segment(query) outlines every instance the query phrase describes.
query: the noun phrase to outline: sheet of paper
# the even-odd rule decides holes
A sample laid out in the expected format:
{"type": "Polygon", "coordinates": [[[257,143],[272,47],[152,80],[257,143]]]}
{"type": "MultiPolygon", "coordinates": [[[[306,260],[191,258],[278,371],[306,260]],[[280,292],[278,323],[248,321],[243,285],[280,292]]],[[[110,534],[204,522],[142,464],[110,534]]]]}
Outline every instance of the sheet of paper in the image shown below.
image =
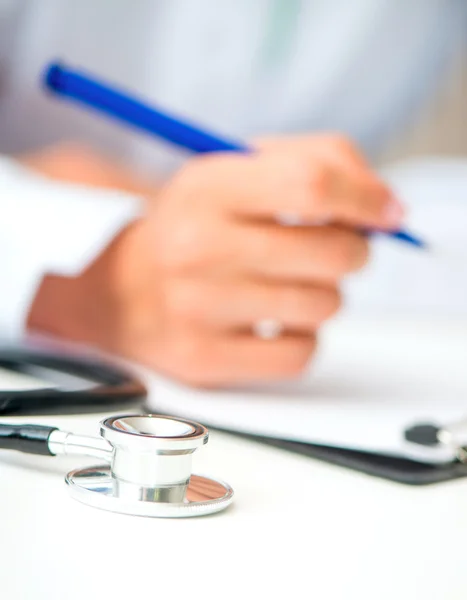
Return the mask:
{"type": "Polygon", "coordinates": [[[185,416],[209,425],[236,431],[293,440],[407,456],[426,461],[443,461],[452,457],[451,451],[440,448],[428,448],[405,442],[403,432],[407,427],[419,423],[447,424],[467,416],[467,320],[452,319],[408,320],[395,318],[375,319],[337,320],[323,332],[320,353],[305,377],[294,383],[264,386],[253,389],[220,392],[193,390],[149,374],[150,404],[153,410],[185,416]]]}
{"type": "Polygon", "coordinates": [[[408,211],[407,228],[421,237],[430,244],[430,252],[416,250],[385,236],[378,235],[373,238],[373,259],[367,269],[347,280],[345,287],[345,298],[352,314],[386,313],[438,315],[449,314],[467,315],[467,160],[431,160],[403,163],[385,172],[386,177],[399,197],[405,202],[408,211]]]}

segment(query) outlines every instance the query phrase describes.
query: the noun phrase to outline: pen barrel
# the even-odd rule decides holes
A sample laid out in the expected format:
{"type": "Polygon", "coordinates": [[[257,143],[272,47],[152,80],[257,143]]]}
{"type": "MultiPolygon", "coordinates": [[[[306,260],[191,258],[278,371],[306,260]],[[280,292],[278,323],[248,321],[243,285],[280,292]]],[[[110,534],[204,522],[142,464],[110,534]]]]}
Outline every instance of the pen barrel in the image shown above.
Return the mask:
{"type": "MultiPolygon", "coordinates": [[[[147,134],[161,138],[190,151],[198,153],[223,152],[232,152],[251,153],[253,149],[240,142],[219,136],[184,120],[178,118],[153,106],[148,105],[132,96],[114,87],[84,73],[69,69],[59,64],[51,64],[47,70],[45,76],[45,85],[52,92],[58,95],[86,105],[91,108],[119,120],[127,125],[135,127],[147,134]]],[[[385,232],[395,239],[421,249],[428,247],[424,242],[406,231],[385,232]]]]}
{"type": "Polygon", "coordinates": [[[191,151],[199,153],[227,151],[242,152],[248,152],[249,148],[240,143],[220,138],[187,122],[182,121],[119,90],[87,76],[83,73],[70,70],[58,64],[53,64],[47,70],[45,76],[45,85],[51,92],[84,104],[91,108],[102,112],[137,128],[150,135],[155,135],[191,151]]]}

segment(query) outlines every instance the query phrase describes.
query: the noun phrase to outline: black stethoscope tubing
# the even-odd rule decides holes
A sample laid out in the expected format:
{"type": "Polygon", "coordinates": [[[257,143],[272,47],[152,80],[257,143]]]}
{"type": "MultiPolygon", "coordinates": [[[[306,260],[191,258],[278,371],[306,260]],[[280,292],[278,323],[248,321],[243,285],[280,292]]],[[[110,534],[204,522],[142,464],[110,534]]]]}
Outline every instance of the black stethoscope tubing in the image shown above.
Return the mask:
{"type": "Polygon", "coordinates": [[[0,349],[0,367],[20,373],[28,373],[31,366],[38,367],[82,378],[96,383],[88,388],[75,390],[58,389],[53,387],[25,390],[0,390],[0,416],[58,414],[74,414],[100,412],[122,407],[129,404],[143,403],[147,396],[147,390],[141,381],[133,374],[121,367],[99,359],[79,357],[65,354],[61,355],[44,352],[12,348],[0,349]]]}

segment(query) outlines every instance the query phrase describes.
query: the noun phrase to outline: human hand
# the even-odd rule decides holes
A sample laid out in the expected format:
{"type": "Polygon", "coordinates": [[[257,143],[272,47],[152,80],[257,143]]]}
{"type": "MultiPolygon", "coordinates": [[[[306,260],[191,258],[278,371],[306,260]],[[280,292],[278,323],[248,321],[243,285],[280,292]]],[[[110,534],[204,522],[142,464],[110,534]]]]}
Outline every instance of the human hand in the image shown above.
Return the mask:
{"type": "Polygon", "coordinates": [[[399,228],[403,215],[401,207],[348,141],[328,136],[306,136],[259,142],[260,151],[250,155],[221,154],[192,158],[148,203],[146,217],[128,227],[85,273],[74,279],[47,276],[32,307],[29,325],[75,340],[87,342],[141,362],[190,384],[210,386],[291,377],[301,373],[315,350],[317,329],[340,307],[339,284],[344,276],[363,267],[368,257],[368,242],[358,230],[399,228]],[[271,319],[280,323],[284,331],[275,339],[263,339],[254,333],[256,323],[271,319]],[[280,219],[301,224],[290,228],[277,224],[280,219]]]}

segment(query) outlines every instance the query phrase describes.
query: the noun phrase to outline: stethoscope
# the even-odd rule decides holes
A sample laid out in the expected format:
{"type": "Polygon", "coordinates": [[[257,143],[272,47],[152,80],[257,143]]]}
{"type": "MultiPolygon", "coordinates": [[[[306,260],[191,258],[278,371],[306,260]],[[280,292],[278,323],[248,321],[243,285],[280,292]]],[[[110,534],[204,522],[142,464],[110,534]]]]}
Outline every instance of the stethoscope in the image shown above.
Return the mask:
{"type": "MultiPolygon", "coordinates": [[[[94,457],[106,463],[96,466],[76,469],[67,474],[65,479],[72,497],[85,504],[114,512],[151,517],[182,517],[199,516],[221,511],[232,503],[233,489],[226,483],[192,473],[192,456],[196,449],[208,442],[208,431],[204,426],[188,420],[162,415],[127,414],[104,419],[100,424],[100,437],[82,436],[45,425],[36,425],[0,423],[0,448],[50,456],[63,455],[82,455],[94,457]]],[[[19,372],[28,372],[31,366],[76,376],[96,382],[92,387],[76,390],[49,388],[15,391],[0,391],[0,415],[18,415],[65,412],[83,413],[135,402],[142,403],[146,397],[146,389],[139,379],[121,367],[98,360],[89,360],[76,356],[60,356],[39,352],[8,349],[0,352],[0,366],[19,372]]]]}

